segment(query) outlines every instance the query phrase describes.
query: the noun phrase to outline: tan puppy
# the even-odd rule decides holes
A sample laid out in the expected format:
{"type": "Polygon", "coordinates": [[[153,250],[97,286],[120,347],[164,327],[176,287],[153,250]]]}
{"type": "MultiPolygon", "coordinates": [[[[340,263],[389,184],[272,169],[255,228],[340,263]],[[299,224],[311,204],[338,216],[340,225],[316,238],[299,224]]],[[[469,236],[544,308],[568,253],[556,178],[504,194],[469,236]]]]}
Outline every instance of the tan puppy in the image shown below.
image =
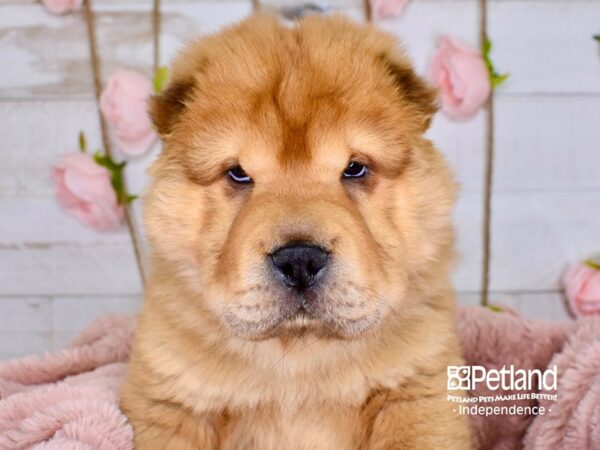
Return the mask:
{"type": "Polygon", "coordinates": [[[453,233],[450,218],[456,188],[443,158],[423,135],[435,110],[434,93],[412,70],[406,58],[394,48],[394,39],[370,26],[359,26],[341,18],[309,17],[290,29],[269,16],[255,16],[232,28],[190,44],[176,59],[169,88],[152,102],[152,114],[166,146],[152,170],[153,185],[146,201],[146,224],[152,248],[152,269],[121,404],[133,425],[137,449],[466,449],[471,446],[467,418],[458,415],[446,397],[446,367],[461,362],[453,325],[453,294],[448,275],[453,253],[453,233]]]}

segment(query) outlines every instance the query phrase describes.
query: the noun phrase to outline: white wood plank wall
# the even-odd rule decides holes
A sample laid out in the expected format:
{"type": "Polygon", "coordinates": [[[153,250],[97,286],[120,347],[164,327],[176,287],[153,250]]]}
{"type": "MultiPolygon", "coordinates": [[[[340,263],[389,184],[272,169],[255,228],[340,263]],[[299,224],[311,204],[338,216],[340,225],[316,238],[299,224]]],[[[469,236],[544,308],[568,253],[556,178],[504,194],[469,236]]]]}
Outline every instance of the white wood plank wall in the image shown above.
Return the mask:
{"type": "MultiPolygon", "coordinates": [[[[134,312],[139,305],[141,288],[128,232],[98,233],[85,228],[58,210],[48,169],[62,152],[74,150],[79,129],[86,132],[90,146],[100,146],[100,139],[83,15],[52,16],[33,0],[0,0],[0,174],[0,359],[60,347],[93,318],[108,311],[134,312]]],[[[489,32],[494,45],[493,58],[499,70],[512,72],[510,80],[495,93],[495,159],[491,275],[492,301],[509,305],[530,317],[564,318],[559,278],[568,263],[600,250],[600,47],[590,36],[600,32],[600,0],[489,0],[489,32]]],[[[462,302],[478,303],[482,261],[481,243],[485,118],[483,112],[467,123],[454,123],[439,115],[429,133],[453,165],[463,188],[456,215],[461,260],[454,279],[462,302]]],[[[378,25],[402,38],[420,73],[424,73],[438,34],[448,33],[477,45],[480,2],[473,0],[412,0],[401,18],[379,21],[378,25]]],[[[151,0],[94,0],[104,80],[118,67],[128,67],[151,74],[151,0]]],[[[240,19],[252,11],[250,0],[162,0],[161,64],[166,64],[186,39],[240,19]]],[[[127,174],[132,191],[141,193],[145,184],[144,171],[158,150],[158,144],[151,154],[130,163],[127,174]]],[[[331,0],[323,2],[358,20],[365,20],[362,0],[331,0]]],[[[275,8],[299,2],[263,1],[263,6],[275,8]]]]}

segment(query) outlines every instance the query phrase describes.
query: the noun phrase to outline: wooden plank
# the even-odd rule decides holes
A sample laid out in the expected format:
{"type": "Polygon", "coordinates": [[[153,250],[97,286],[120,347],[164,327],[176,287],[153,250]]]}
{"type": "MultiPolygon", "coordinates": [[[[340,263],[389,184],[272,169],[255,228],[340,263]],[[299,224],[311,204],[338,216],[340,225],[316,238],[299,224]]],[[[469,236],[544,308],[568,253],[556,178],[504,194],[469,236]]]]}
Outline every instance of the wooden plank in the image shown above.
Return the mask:
{"type": "Polygon", "coordinates": [[[518,291],[555,290],[560,289],[560,278],[569,264],[590,256],[600,250],[600,190],[585,192],[517,192],[495,193],[493,199],[491,281],[491,289],[499,291],[518,291]]]}
{"type": "MultiPolygon", "coordinates": [[[[62,153],[77,151],[77,136],[80,130],[85,131],[91,152],[100,147],[100,142],[97,112],[95,100],[84,100],[54,101],[8,101],[0,102],[0,113],[4,119],[0,124],[0,148],[10,149],[0,153],[0,197],[36,198],[46,198],[48,202],[53,204],[54,185],[50,175],[52,165],[58,161],[62,153]],[[59,120],[48,120],[48,118],[59,118],[59,120]]],[[[148,181],[146,171],[148,166],[160,149],[158,141],[152,150],[146,155],[131,160],[126,169],[129,192],[140,195],[144,192],[148,181]]],[[[141,198],[134,203],[134,222],[141,231],[141,198]]],[[[79,236],[75,233],[70,238],[72,245],[85,246],[86,242],[77,242],[79,236]]],[[[103,233],[98,233],[98,239],[104,239],[103,233]]],[[[47,258],[53,257],[53,252],[47,252],[47,258]]],[[[119,157],[118,146],[112,145],[119,157]]],[[[142,239],[142,244],[145,252],[145,243],[142,239]]]]}
{"type": "Polygon", "coordinates": [[[108,314],[127,314],[132,316],[132,321],[140,306],[141,300],[140,295],[101,296],[95,295],[58,297],[0,296],[0,360],[25,356],[30,354],[62,349],[81,333],[92,322],[99,317],[108,314]]]}
{"type": "Polygon", "coordinates": [[[542,290],[559,288],[561,275],[569,263],[588,256],[600,249],[600,238],[597,232],[600,225],[600,180],[598,176],[600,157],[595,145],[600,137],[600,131],[592,123],[600,105],[600,96],[589,96],[564,95],[547,97],[533,96],[511,97],[498,97],[496,104],[496,148],[493,217],[492,289],[507,290],[542,290]]]}
{"type": "MultiPolygon", "coordinates": [[[[39,4],[0,4],[0,51],[12,62],[6,68],[0,81],[0,98],[63,97],[91,97],[93,93],[85,24],[81,15],[75,14],[60,16],[49,15],[39,4]]],[[[97,16],[97,37],[104,81],[118,68],[123,67],[138,70],[151,76],[152,56],[151,21],[151,2],[138,3],[104,3],[96,6],[97,16]]],[[[185,40],[195,35],[214,31],[223,25],[240,19],[251,11],[250,1],[239,1],[234,2],[168,3],[162,9],[162,21],[161,48],[164,62],[168,61],[185,40]]]]}
{"type": "Polygon", "coordinates": [[[600,96],[561,96],[547,97],[525,96],[523,97],[499,97],[495,104],[496,137],[495,176],[495,190],[500,191],[529,190],[576,190],[600,188],[600,153],[598,146],[600,139],[600,127],[595,123],[600,109],[600,96]]]}
{"type": "MultiPolygon", "coordinates": [[[[565,92],[598,92],[600,88],[600,60],[597,56],[597,44],[590,36],[598,32],[595,19],[600,11],[600,3],[591,1],[547,2],[518,0],[490,2],[490,33],[495,44],[494,59],[499,69],[514,72],[512,77],[498,94],[565,92]]],[[[0,87],[0,97],[18,97],[36,95],[91,95],[84,24],[79,15],[52,16],[36,3],[4,3],[0,5],[0,36],[4,54],[10,57],[11,64],[5,68],[0,87]]],[[[459,1],[420,1],[409,4],[404,15],[398,19],[382,20],[379,25],[404,37],[408,49],[420,70],[424,71],[434,47],[435,37],[441,33],[449,33],[477,45],[478,2],[463,0],[459,1]]],[[[98,3],[98,35],[105,72],[110,74],[117,66],[125,65],[149,72],[151,51],[149,2],[114,2],[98,3]]],[[[168,58],[180,44],[181,37],[214,30],[217,26],[239,19],[250,11],[249,1],[166,3],[163,8],[163,47],[168,58]]],[[[348,0],[351,10],[360,10],[358,2],[348,0]]]]}
{"type": "Polygon", "coordinates": [[[459,123],[452,121],[440,112],[436,115],[429,131],[428,136],[445,156],[453,169],[462,191],[473,191],[478,192],[482,191],[485,148],[485,115],[481,112],[469,121],[459,123]]]}
{"type": "MultiPolygon", "coordinates": [[[[587,93],[600,91],[600,59],[598,55],[598,44],[591,36],[598,33],[597,18],[600,13],[600,2],[587,0],[532,0],[491,0],[489,10],[489,33],[494,45],[493,60],[499,70],[511,72],[511,77],[498,91],[498,95],[513,95],[535,93],[587,93]]],[[[409,54],[415,61],[420,72],[425,73],[438,35],[444,33],[460,38],[474,46],[478,46],[478,33],[479,15],[478,2],[465,0],[447,1],[422,0],[409,3],[402,17],[378,20],[379,26],[401,37],[409,54]]]]}
{"type": "Polygon", "coordinates": [[[135,295],[131,296],[80,296],[58,297],[52,299],[51,321],[52,325],[52,340],[48,343],[50,348],[57,350],[65,347],[98,317],[108,314],[126,314],[135,317],[141,305],[141,295],[135,295]]]}
{"type": "MultiPolygon", "coordinates": [[[[70,14],[59,16],[49,14],[37,4],[0,5],[0,33],[1,51],[12,60],[0,83],[0,98],[63,97],[93,97],[93,88],[85,23],[81,14],[70,14]]],[[[126,67],[151,75],[152,56],[150,3],[145,4],[122,4],[104,5],[97,7],[96,28],[99,54],[101,58],[102,77],[105,81],[117,68],[126,67]]]]}
{"type": "Polygon", "coordinates": [[[477,1],[469,0],[457,0],[455,1],[414,1],[409,3],[403,15],[397,18],[386,18],[375,21],[379,27],[396,35],[404,46],[408,54],[414,62],[419,73],[426,74],[430,59],[436,47],[436,38],[442,34],[448,34],[471,44],[477,47],[479,32],[478,26],[479,20],[479,5],[477,1]]]}
{"type": "MultiPolygon", "coordinates": [[[[94,100],[71,100],[67,101],[8,101],[0,102],[0,110],[3,120],[0,124],[0,147],[9,151],[0,152],[0,196],[11,197],[44,197],[53,195],[54,187],[50,174],[51,168],[59,159],[61,154],[77,150],[77,137],[80,130],[85,131],[91,152],[100,147],[99,129],[96,104],[94,100]],[[48,118],[59,118],[59,120],[48,120],[48,118]]],[[[140,196],[145,191],[148,183],[147,168],[161,149],[158,141],[148,154],[129,160],[126,172],[129,192],[140,196]]],[[[142,198],[133,204],[136,224],[141,231],[141,220],[142,198]]],[[[119,159],[118,146],[113,141],[113,147],[119,159]]]]}
{"type": "Polygon", "coordinates": [[[0,198],[0,294],[36,295],[98,293],[113,294],[134,294],[142,291],[128,234],[125,228],[114,232],[100,233],[85,227],[62,212],[52,197],[0,198]]]}
{"type": "Polygon", "coordinates": [[[0,114],[2,118],[0,124],[0,196],[45,196],[52,195],[54,189],[50,174],[52,165],[57,162],[61,154],[78,150],[78,133],[84,130],[91,152],[101,145],[96,106],[93,100],[77,100],[75,101],[46,101],[0,102],[0,114]]]}
{"type": "Polygon", "coordinates": [[[79,95],[92,93],[92,83],[90,74],[83,22],[80,15],[57,16],[48,14],[39,4],[20,4],[18,5],[0,5],[0,50],[5,58],[11,62],[4,68],[0,83],[0,98],[10,98],[40,95],[79,95]]]}
{"type": "Polygon", "coordinates": [[[0,297],[0,360],[10,359],[32,353],[39,353],[50,349],[52,329],[51,314],[51,300],[44,297],[0,297]]]}
{"type": "Polygon", "coordinates": [[[459,196],[457,205],[454,212],[454,218],[456,229],[456,240],[457,256],[456,267],[453,276],[454,285],[457,290],[464,291],[477,291],[481,289],[482,247],[482,204],[483,202],[481,193],[473,192],[463,192],[459,196]]]}
{"type": "Polygon", "coordinates": [[[489,34],[494,44],[493,59],[499,71],[509,71],[512,77],[498,90],[499,95],[509,95],[527,93],[583,93],[600,92],[600,59],[598,55],[599,44],[591,36],[599,32],[600,2],[572,0],[568,1],[543,1],[506,0],[490,2],[489,11],[489,34]]]}
{"type": "Polygon", "coordinates": [[[27,331],[43,333],[44,332],[49,333],[52,329],[51,315],[52,307],[50,299],[46,297],[0,297],[0,329],[4,332],[12,332],[17,331],[22,332],[27,331]]]}
{"type": "Polygon", "coordinates": [[[19,331],[0,331],[0,360],[6,360],[21,357],[32,354],[40,354],[50,350],[51,332],[19,331]]]}

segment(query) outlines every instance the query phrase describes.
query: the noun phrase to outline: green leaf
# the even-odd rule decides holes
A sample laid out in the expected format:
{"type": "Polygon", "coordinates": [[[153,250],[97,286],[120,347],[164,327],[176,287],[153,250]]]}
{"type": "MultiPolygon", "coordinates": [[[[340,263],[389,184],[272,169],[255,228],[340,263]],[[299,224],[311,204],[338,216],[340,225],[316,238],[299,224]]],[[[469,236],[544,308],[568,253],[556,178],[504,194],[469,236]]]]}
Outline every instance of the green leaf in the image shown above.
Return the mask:
{"type": "Polygon", "coordinates": [[[100,151],[96,151],[94,155],[94,160],[101,166],[106,168],[111,175],[111,183],[117,197],[118,202],[125,205],[130,203],[137,199],[137,196],[128,194],[125,188],[123,171],[127,163],[125,161],[120,163],[115,162],[109,155],[103,155],[100,151]]]}
{"type": "Polygon", "coordinates": [[[139,197],[136,195],[127,195],[126,202],[128,204],[129,204],[138,199],[139,197]]]}
{"type": "Polygon", "coordinates": [[[595,261],[590,259],[589,259],[585,261],[584,260],[584,264],[594,269],[599,270],[600,270],[600,262],[595,261]]]}
{"type": "Polygon", "coordinates": [[[490,55],[492,48],[492,43],[490,39],[486,36],[482,46],[482,55],[490,77],[490,82],[493,89],[501,85],[505,80],[509,78],[510,74],[509,73],[499,74],[495,69],[490,55]]]}
{"type": "Polygon", "coordinates": [[[597,34],[592,37],[597,41],[600,41],[600,34],[597,34]]]}
{"type": "Polygon", "coordinates": [[[161,93],[168,79],[169,75],[169,68],[166,66],[161,66],[156,69],[154,79],[154,89],[155,93],[161,93]]]}
{"type": "Polygon", "coordinates": [[[87,150],[87,146],[86,139],[85,135],[83,131],[80,131],[79,134],[78,138],[79,140],[79,148],[81,152],[86,152],[87,150]]]}
{"type": "Polygon", "coordinates": [[[496,73],[492,73],[491,76],[491,80],[492,88],[495,88],[500,85],[507,79],[508,79],[510,75],[508,73],[500,75],[496,73]]]}
{"type": "Polygon", "coordinates": [[[495,305],[489,304],[485,306],[487,307],[486,308],[493,312],[499,313],[497,312],[502,312],[504,311],[503,308],[500,307],[495,305]]]}

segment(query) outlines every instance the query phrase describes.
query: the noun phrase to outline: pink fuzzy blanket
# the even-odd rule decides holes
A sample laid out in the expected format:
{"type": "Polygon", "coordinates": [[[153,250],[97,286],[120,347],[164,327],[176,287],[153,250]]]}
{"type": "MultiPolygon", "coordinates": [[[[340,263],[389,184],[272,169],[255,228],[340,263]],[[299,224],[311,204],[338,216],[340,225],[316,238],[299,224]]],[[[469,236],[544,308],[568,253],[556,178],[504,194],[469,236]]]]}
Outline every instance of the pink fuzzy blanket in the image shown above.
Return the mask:
{"type": "MultiPolygon", "coordinates": [[[[118,387],[125,372],[134,323],[130,316],[106,316],[96,321],[69,347],[59,352],[4,362],[0,363],[0,449],[73,450],[95,449],[118,450],[132,449],[133,433],[125,417],[118,408],[118,387]]],[[[497,313],[481,308],[461,308],[458,314],[457,326],[468,364],[496,368],[507,366],[544,369],[555,364],[558,368],[558,400],[516,400],[519,405],[543,405],[551,411],[544,415],[533,416],[523,415],[471,416],[479,448],[499,450],[518,449],[560,449],[579,450],[600,448],[600,320],[560,323],[525,320],[509,313],[497,313]]],[[[494,395],[478,387],[470,396],[494,395]]]]}

